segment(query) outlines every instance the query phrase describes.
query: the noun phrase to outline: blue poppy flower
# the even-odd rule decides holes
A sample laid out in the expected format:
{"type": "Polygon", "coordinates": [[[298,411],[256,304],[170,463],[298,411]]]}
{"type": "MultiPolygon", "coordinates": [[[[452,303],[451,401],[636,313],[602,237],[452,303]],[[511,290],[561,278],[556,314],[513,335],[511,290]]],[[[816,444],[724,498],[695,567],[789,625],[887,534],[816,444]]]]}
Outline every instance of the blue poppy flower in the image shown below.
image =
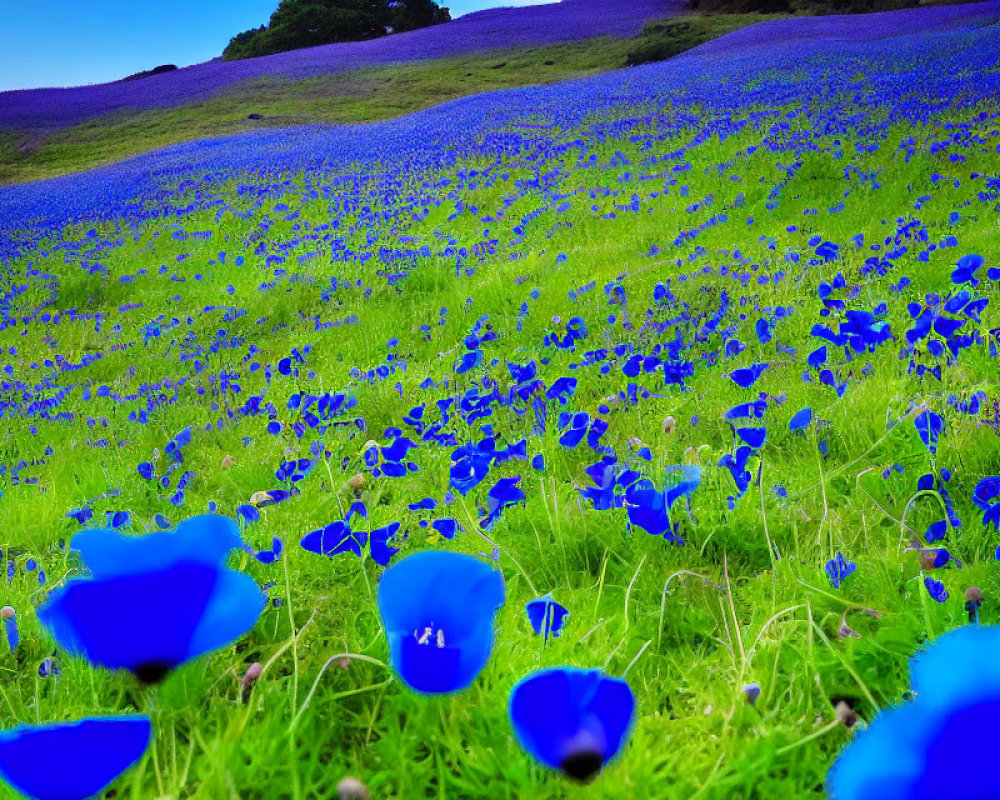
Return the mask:
{"type": "Polygon", "coordinates": [[[943,429],[943,421],[941,417],[935,413],[929,410],[925,410],[915,418],[914,423],[920,437],[923,442],[928,448],[932,454],[936,454],[937,450],[937,441],[943,429]]]}
{"type": "Polygon", "coordinates": [[[540,762],[583,782],[593,779],[607,762],[618,754],[627,740],[634,724],[636,704],[633,692],[624,680],[608,677],[600,671],[563,667],[537,671],[522,679],[512,690],[509,706],[509,712],[515,733],[522,747],[540,762]]]}
{"type": "Polygon", "coordinates": [[[223,647],[243,635],[256,623],[266,601],[253,578],[222,566],[229,552],[242,544],[234,522],[222,516],[202,515],[180,524],[174,532],[156,532],[140,536],[128,536],[109,530],[88,530],[74,536],[70,547],[80,555],[90,575],[73,579],[52,593],[36,614],[62,647],[108,669],[129,669],[145,682],[161,681],[169,670],[210,651],[223,647]]]}
{"type": "Polygon", "coordinates": [[[98,795],[113,781],[142,758],[151,740],[151,722],[146,715],[87,718],[72,722],[42,725],[22,725],[0,732],[0,776],[20,793],[37,800],[84,800],[98,795]]]}
{"type": "Polygon", "coordinates": [[[949,595],[943,583],[930,577],[925,577],[924,582],[926,588],[930,596],[937,602],[942,603],[948,599],[949,595]]]}
{"type": "Polygon", "coordinates": [[[769,366],[767,363],[755,363],[750,367],[737,369],[730,373],[730,378],[739,386],[744,389],[751,387],[769,366]]]}
{"type": "Polygon", "coordinates": [[[911,660],[911,681],[916,700],[882,712],[843,750],[828,775],[828,789],[833,800],[923,800],[933,798],[956,800],[977,800],[999,796],[1000,782],[995,765],[1000,753],[995,737],[988,735],[1000,713],[1000,671],[983,666],[1000,662],[1000,629],[993,626],[965,626],[941,636],[911,660]]]}
{"type": "Polygon", "coordinates": [[[546,594],[527,603],[525,607],[530,623],[535,633],[541,635],[547,640],[550,634],[554,637],[560,636],[566,618],[569,614],[568,609],[554,600],[551,594],[546,594]]]}
{"type": "Polygon", "coordinates": [[[797,412],[792,418],[789,423],[789,430],[793,432],[807,427],[812,422],[812,408],[806,407],[797,412]]]}
{"type": "Polygon", "coordinates": [[[984,512],[983,521],[984,528],[992,525],[995,529],[1000,530],[1000,476],[992,476],[981,479],[973,491],[972,500],[984,512]]]}
{"type": "Polygon", "coordinates": [[[423,693],[447,693],[463,689],[472,682],[488,661],[493,643],[493,620],[495,612],[504,603],[504,581],[501,573],[471,556],[441,551],[425,551],[410,556],[385,571],[379,584],[378,603],[388,640],[392,666],[400,677],[410,688],[423,693]]]}
{"type": "Polygon", "coordinates": [[[839,588],[844,579],[856,570],[856,563],[847,561],[841,553],[837,553],[836,557],[827,562],[825,566],[825,570],[828,578],[833,588],[839,588]]]}

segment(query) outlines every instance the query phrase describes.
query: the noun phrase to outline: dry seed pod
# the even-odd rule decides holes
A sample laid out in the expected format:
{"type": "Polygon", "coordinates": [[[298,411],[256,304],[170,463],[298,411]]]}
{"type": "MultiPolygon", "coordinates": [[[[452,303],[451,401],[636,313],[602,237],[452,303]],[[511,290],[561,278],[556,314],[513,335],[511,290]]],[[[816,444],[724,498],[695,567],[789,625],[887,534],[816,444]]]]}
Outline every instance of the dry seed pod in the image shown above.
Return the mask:
{"type": "Polygon", "coordinates": [[[232,456],[227,453],[223,458],[221,462],[221,469],[228,469],[234,466],[236,462],[232,456]]]}
{"type": "Polygon", "coordinates": [[[271,499],[270,493],[262,490],[256,492],[251,496],[249,501],[251,505],[257,506],[268,503],[271,499]]]}
{"type": "Polygon", "coordinates": [[[848,729],[852,728],[858,722],[858,717],[854,711],[846,701],[840,700],[835,707],[835,714],[837,719],[848,729]]]}
{"type": "Polygon", "coordinates": [[[245,704],[248,700],[253,686],[262,674],[263,666],[260,662],[254,662],[249,665],[241,679],[241,699],[245,704]]]}
{"type": "Polygon", "coordinates": [[[847,619],[847,611],[842,616],[837,634],[838,638],[861,638],[859,634],[848,626],[846,619],[847,619]]]}
{"type": "Polygon", "coordinates": [[[358,779],[350,776],[347,776],[338,783],[336,788],[338,800],[369,800],[370,796],[368,788],[358,779]]]}
{"type": "Polygon", "coordinates": [[[675,432],[677,426],[675,418],[671,415],[668,415],[663,422],[663,432],[666,434],[671,434],[675,432]]]}

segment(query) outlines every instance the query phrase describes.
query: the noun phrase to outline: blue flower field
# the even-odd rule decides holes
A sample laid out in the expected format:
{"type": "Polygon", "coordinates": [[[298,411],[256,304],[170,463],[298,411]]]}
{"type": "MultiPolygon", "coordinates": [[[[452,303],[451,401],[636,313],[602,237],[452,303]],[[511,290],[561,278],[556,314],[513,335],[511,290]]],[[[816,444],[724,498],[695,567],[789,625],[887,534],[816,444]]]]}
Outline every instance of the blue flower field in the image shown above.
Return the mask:
{"type": "Polygon", "coordinates": [[[286,127],[179,144],[85,173],[0,188],[0,600],[0,777],[20,796],[40,798],[491,798],[965,800],[1000,796],[993,734],[1000,708],[1000,178],[1000,1],[854,16],[804,17],[752,25],[667,61],[558,84],[476,95],[397,119],[367,125],[286,127]]]}

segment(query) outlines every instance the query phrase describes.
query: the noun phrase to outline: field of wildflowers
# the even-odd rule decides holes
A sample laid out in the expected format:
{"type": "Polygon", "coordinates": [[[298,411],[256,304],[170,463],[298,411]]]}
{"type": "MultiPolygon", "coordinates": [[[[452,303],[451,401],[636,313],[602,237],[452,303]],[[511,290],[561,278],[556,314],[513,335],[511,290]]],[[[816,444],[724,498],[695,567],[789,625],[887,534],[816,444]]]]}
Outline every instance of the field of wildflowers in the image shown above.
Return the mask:
{"type": "Polygon", "coordinates": [[[0,189],[0,536],[4,642],[0,661],[0,777],[30,798],[87,798],[113,784],[114,797],[633,798],[983,798],[997,796],[991,727],[1000,709],[997,635],[1000,539],[1000,1],[854,17],[791,19],[746,28],[667,62],[546,87],[483,94],[375,125],[276,129],[173,146],[87,173],[0,189]]]}

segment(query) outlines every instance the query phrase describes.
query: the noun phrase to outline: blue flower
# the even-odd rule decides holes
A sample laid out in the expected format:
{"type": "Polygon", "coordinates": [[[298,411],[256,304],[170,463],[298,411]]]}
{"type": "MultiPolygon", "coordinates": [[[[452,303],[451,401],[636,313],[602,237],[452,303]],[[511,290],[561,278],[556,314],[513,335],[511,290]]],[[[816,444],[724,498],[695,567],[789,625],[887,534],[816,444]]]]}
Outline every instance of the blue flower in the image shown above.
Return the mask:
{"type": "Polygon", "coordinates": [[[807,427],[812,422],[812,408],[806,407],[797,412],[792,418],[789,423],[789,430],[793,432],[807,427]]]}
{"type": "Polygon", "coordinates": [[[528,602],[525,607],[530,623],[535,633],[541,635],[547,640],[550,634],[554,637],[560,636],[566,618],[569,614],[568,610],[553,599],[550,593],[528,602]]]}
{"type": "Polygon", "coordinates": [[[924,582],[926,588],[930,596],[937,602],[942,603],[948,599],[949,595],[943,583],[930,577],[925,577],[924,582]]]}
{"type": "Polygon", "coordinates": [[[937,441],[943,429],[943,421],[941,417],[935,413],[929,410],[925,410],[915,418],[914,423],[920,437],[923,442],[928,448],[932,454],[936,454],[937,450],[937,441]]]}
{"type": "Polygon", "coordinates": [[[975,276],[979,268],[983,265],[984,261],[983,257],[975,254],[971,254],[963,257],[957,262],[956,268],[953,272],[951,278],[952,284],[959,285],[969,282],[974,286],[980,282],[975,276]]]}
{"type": "Polygon", "coordinates": [[[1000,712],[1000,671],[988,667],[1000,661],[1000,627],[965,626],[941,636],[911,661],[911,680],[916,700],[882,712],[845,748],[828,774],[828,788],[833,800],[920,800],[932,798],[955,800],[977,800],[999,796],[1000,784],[996,768],[997,747],[990,733],[1000,712]]]}
{"type": "Polygon", "coordinates": [[[993,526],[995,530],[1000,530],[1000,476],[994,476],[981,479],[973,491],[972,500],[984,513],[983,522],[984,527],[993,526]]]}
{"type": "Polygon", "coordinates": [[[441,551],[426,551],[409,556],[385,572],[379,584],[378,603],[388,640],[392,666],[404,682],[414,690],[424,693],[447,693],[463,689],[473,681],[488,661],[493,643],[493,620],[495,612],[504,603],[504,581],[501,573],[471,556],[441,551]]]}
{"type": "Polygon", "coordinates": [[[86,718],[73,722],[43,725],[22,725],[0,732],[0,777],[21,793],[37,800],[84,800],[98,795],[121,774],[140,760],[147,749],[151,736],[151,724],[148,717],[141,715],[86,718]]]}
{"type": "Polygon", "coordinates": [[[767,363],[755,363],[750,367],[737,369],[730,373],[730,378],[739,386],[746,389],[753,385],[761,375],[769,366],[767,363]]]}
{"type": "Polygon", "coordinates": [[[515,733],[522,747],[540,762],[581,781],[587,781],[595,777],[605,764],[619,753],[628,738],[635,719],[635,696],[625,680],[605,676],[601,671],[563,667],[537,671],[522,679],[514,688],[510,696],[509,712],[515,733]]]}
{"type": "Polygon", "coordinates": [[[841,553],[837,553],[836,557],[826,563],[825,570],[828,578],[833,588],[839,588],[844,579],[856,570],[856,563],[847,561],[841,553]]]}
{"type": "Polygon", "coordinates": [[[171,668],[235,641],[254,625],[266,602],[254,579],[222,565],[229,552],[242,546],[236,523],[222,516],[204,515],[182,522],[174,532],[156,532],[140,536],[129,536],[108,530],[88,530],[74,536],[70,547],[79,553],[90,576],[73,579],[52,593],[36,614],[61,646],[96,665],[133,671],[144,683],[160,681],[171,668]]]}

